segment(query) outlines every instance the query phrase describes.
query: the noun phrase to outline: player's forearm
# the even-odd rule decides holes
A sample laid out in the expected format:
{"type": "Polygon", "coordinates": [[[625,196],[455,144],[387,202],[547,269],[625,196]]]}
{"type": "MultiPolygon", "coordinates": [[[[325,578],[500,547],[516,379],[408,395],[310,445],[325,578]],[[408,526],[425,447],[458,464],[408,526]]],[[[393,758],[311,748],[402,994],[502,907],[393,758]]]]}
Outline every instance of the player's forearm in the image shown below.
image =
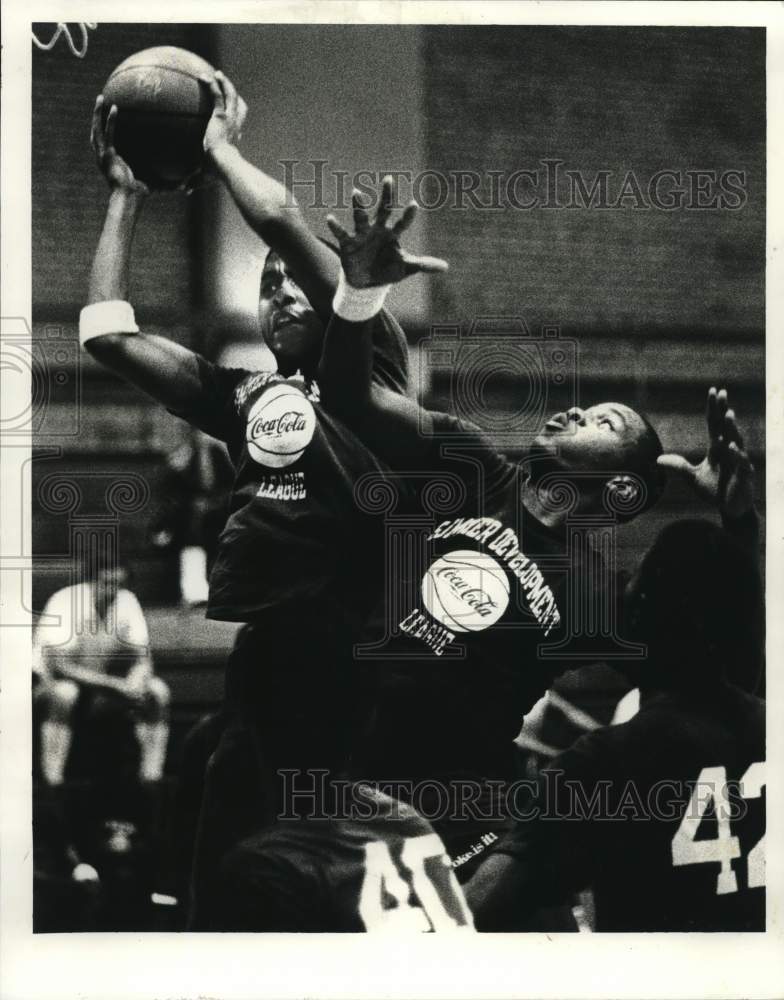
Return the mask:
{"type": "Polygon", "coordinates": [[[130,261],[134,230],[146,195],[140,192],[119,188],[112,191],[103,228],[94,259],[89,282],[88,307],[80,319],[80,336],[85,350],[104,366],[173,410],[182,410],[201,389],[196,356],[186,348],[162,337],[139,332],[132,309],[128,304],[130,261]],[[109,314],[90,319],[85,318],[91,306],[98,310],[109,310],[109,314]],[[97,322],[101,329],[90,329],[97,322]]]}
{"type": "Polygon", "coordinates": [[[311,232],[293,196],[284,185],[248,162],[233,144],[223,143],[209,150],[208,155],[212,167],[226,185],[244,219],[269,247],[279,254],[292,271],[314,309],[325,324],[330,316],[332,299],[336,286],[339,267],[336,256],[311,232]]]}
{"type": "Polygon", "coordinates": [[[103,227],[93,262],[89,283],[88,302],[93,303],[116,300],[126,300],[128,296],[130,260],[134,231],[144,202],[145,194],[118,188],[112,191],[103,227]]]}
{"type": "Polygon", "coordinates": [[[325,333],[318,375],[322,403],[331,412],[357,430],[361,428],[363,422],[374,416],[370,413],[373,357],[372,344],[372,320],[352,322],[335,313],[330,319],[325,333]]]}
{"type": "Polygon", "coordinates": [[[383,306],[383,289],[351,289],[342,277],[334,302],[334,311],[326,330],[319,372],[319,383],[323,405],[352,428],[362,441],[384,461],[394,468],[405,466],[428,454],[430,415],[412,400],[377,383],[373,378],[373,329],[377,313],[383,306]]]}
{"type": "Polygon", "coordinates": [[[97,361],[174,412],[184,411],[201,391],[197,356],[185,347],[158,335],[139,333],[132,335],[121,333],[107,333],[88,342],[84,347],[97,361]]]}
{"type": "Polygon", "coordinates": [[[498,853],[490,856],[480,867],[464,887],[467,902],[474,918],[476,930],[487,932],[508,930],[511,924],[519,920],[523,912],[530,913],[536,907],[530,905],[525,894],[526,882],[524,866],[508,855],[498,853]]]}

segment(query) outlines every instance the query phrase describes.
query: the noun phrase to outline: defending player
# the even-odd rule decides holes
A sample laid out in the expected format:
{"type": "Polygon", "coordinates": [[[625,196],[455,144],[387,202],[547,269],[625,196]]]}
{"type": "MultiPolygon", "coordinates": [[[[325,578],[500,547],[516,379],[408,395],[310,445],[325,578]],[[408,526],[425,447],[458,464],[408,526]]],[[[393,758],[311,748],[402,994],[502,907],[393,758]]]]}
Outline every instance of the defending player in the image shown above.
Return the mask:
{"type": "MultiPolygon", "coordinates": [[[[611,620],[618,639],[612,577],[588,539],[576,547],[566,528],[569,518],[617,511],[619,520],[628,520],[655,502],[664,485],[660,460],[689,476],[727,517],[746,514],[751,507],[751,470],[724,393],[709,393],[710,452],[701,466],[692,467],[678,456],[662,457],[659,439],[647,420],[623,404],[609,403],[559,414],[549,420],[535,440],[529,462],[521,468],[505,459],[478,430],[372,385],[368,376],[371,360],[368,322],[382,305],[387,288],[412,272],[412,263],[397,239],[415,217],[412,205],[391,229],[392,184],[386,179],[374,224],[354,196],[355,234],[350,235],[331,218],[328,223],[340,244],[343,270],[325,343],[320,379],[324,402],[356,429],[370,447],[397,469],[417,470],[452,483],[463,496],[449,515],[434,518],[420,575],[408,589],[395,595],[393,630],[384,650],[393,667],[387,669],[390,690],[382,705],[379,745],[403,751],[386,762],[392,777],[438,778],[456,791],[465,779],[475,779],[485,792],[515,777],[514,740],[524,715],[560,672],[587,660],[603,659],[606,635],[592,641],[590,621],[611,620]],[[404,747],[392,742],[401,728],[406,734],[404,747]]],[[[448,808],[456,822],[449,829],[436,825],[451,851],[469,849],[481,828],[467,821],[478,812],[497,823],[503,808],[468,810],[451,794],[448,808]]]]}
{"type": "Polygon", "coordinates": [[[584,736],[543,771],[538,799],[472,878],[466,890],[479,930],[517,930],[537,906],[552,904],[585,887],[594,888],[597,931],[706,931],[765,930],[764,858],[765,703],[733,686],[727,678],[755,653],[763,618],[761,582],[754,560],[726,532],[706,522],[681,522],[666,527],[646,556],[628,591],[629,619],[634,636],[648,645],[648,658],[632,675],[641,690],[641,710],[631,721],[584,736]]]}

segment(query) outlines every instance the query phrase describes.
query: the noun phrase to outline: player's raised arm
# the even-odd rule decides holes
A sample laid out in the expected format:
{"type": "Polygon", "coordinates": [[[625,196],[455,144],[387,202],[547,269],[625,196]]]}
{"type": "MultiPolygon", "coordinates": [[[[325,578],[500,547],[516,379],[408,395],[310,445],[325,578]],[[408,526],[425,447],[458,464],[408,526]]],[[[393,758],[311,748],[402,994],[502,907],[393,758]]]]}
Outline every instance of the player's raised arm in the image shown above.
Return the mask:
{"type": "Polygon", "coordinates": [[[199,360],[193,352],[164,338],[140,332],[128,299],[130,257],[135,227],[148,193],[147,186],[134,178],[132,171],[114,148],[113,136],[117,110],[114,106],[103,121],[103,98],[98,96],[93,113],[91,140],[99,166],[109,185],[111,193],[106,216],[90,275],[88,303],[80,318],[80,339],[85,349],[104,365],[174,411],[185,411],[197,401],[202,391],[199,360]]]}
{"type": "Polygon", "coordinates": [[[393,198],[392,179],[384,178],[378,211],[372,224],[355,191],[352,198],[355,233],[349,233],[330,215],[327,222],[339,244],[342,269],[333,303],[333,315],[327,329],[319,372],[323,404],[347,423],[383,458],[394,465],[415,457],[417,452],[428,447],[422,432],[428,430],[429,414],[412,401],[375,383],[372,378],[372,342],[373,320],[382,308],[389,288],[415,273],[445,271],[449,265],[439,258],[410,255],[400,244],[400,236],[414,221],[417,205],[409,205],[399,220],[390,226],[393,198]]]}
{"type": "Polygon", "coordinates": [[[211,90],[214,101],[214,110],[205,134],[204,147],[208,165],[224,182],[246,222],[285,262],[295,275],[298,283],[324,324],[328,322],[339,269],[335,255],[311,231],[292,195],[285,186],[247,161],[236,146],[248,108],[231,82],[223,73],[217,71],[213,77],[204,77],[203,81],[211,90]]]}
{"type": "Polygon", "coordinates": [[[687,482],[695,493],[717,509],[721,515],[724,527],[740,541],[756,551],[758,543],[758,522],[754,505],[754,468],[745,449],[734,411],[730,406],[726,389],[711,388],[707,395],[706,415],[708,442],[705,458],[696,466],[679,454],[664,454],[659,457],[658,464],[687,482]]]}

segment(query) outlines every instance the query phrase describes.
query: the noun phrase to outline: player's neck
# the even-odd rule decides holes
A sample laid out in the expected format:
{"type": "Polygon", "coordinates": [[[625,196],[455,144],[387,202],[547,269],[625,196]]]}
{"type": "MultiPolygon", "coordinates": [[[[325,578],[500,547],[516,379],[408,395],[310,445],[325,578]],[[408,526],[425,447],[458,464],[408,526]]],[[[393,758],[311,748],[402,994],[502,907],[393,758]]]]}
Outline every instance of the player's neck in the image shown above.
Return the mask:
{"type": "Polygon", "coordinates": [[[542,524],[553,530],[557,530],[563,528],[570,510],[562,505],[555,502],[549,497],[548,491],[543,491],[532,482],[530,476],[524,480],[521,499],[523,506],[529,514],[542,524]]]}

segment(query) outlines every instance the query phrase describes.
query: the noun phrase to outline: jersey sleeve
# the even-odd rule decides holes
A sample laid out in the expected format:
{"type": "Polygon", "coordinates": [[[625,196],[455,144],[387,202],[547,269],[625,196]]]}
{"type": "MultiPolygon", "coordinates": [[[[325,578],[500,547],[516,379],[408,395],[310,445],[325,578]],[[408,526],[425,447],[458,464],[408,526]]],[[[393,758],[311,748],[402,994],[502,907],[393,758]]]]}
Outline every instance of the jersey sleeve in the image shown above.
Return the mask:
{"type": "Polygon", "coordinates": [[[394,316],[384,308],[374,319],[372,339],[373,346],[372,369],[371,377],[374,384],[384,387],[394,392],[404,395],[408,393],[409,361],[407,339],[402,328],[394,316]]]}
{"type": "Polygon", "coordinates": [[[477,426],[440,411],[424,411],[426,419],[422,421],[423,433],[430,438],[424,459],[432,471],[447,471],[460,477],[466,489],[468,502],[487,504],[504,495],[517,471],[516,466],[500,453],[487,435],[477,426]]]}
{"type": "Polygon", "coordinates": [[[236,417],[236,411],[233,405],[234,392],[241,381],[251,374],[248,370],[226,368],[216,365],[197,355],[199,374],[200,390],[186,409],[170,412],[215,438],[228,443],[236,417]]]}

